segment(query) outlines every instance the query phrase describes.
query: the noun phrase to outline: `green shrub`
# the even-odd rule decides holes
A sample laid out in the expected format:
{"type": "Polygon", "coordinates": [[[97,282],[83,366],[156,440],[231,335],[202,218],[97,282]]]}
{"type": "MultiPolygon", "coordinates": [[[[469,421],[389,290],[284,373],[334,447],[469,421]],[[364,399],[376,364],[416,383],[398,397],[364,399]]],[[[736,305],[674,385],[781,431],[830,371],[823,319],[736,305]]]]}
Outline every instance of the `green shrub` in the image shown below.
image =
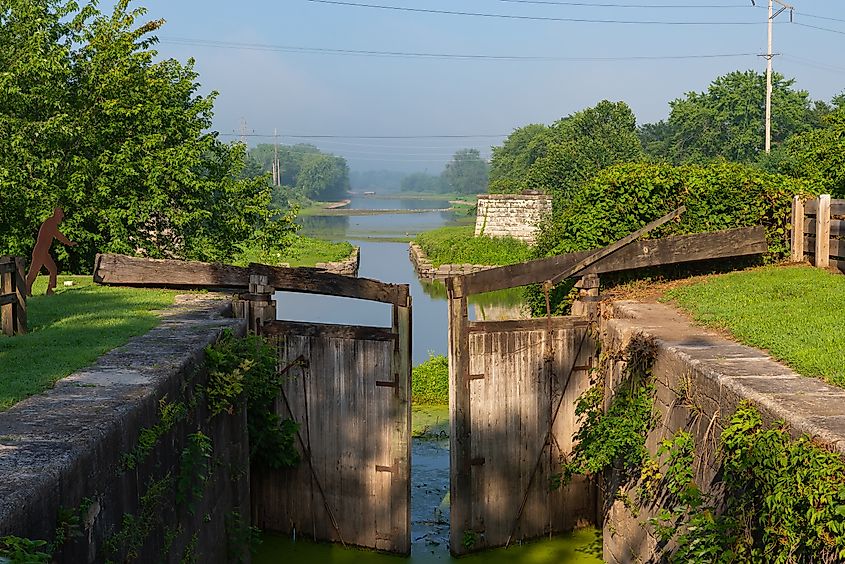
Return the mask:
{"type": "Polygon", "coordinates": [[[449,381],[448,368],[448,360],[446,356],[430,354],[430,358],[412,369],[412,402],[419,404],[448,404],[449,381]]]}
{"type": "Polygon", "coordinates": [[[209,373],[209,380],[206,392],[212,416],[222,413],[233,413],[237,408],[237,401],[242,393],[246,394],[250,455],[252,461],[274,469],[298,464],[300,456],[295,446],[298,424],[290,420],[282,420],[275,412],[274,405],[285,376],[278,374],[275,348],[262,337],[253,335],[242,338],[237,338],[228,330],[216,344],[205,349],[209,373]]]}
{"type": "Polygon", "coordinates": [[[474,226],[461,226],[457,227],[446,227],[418,234],[417,242],[427,255],[435,267],[444,264],[466,264],[501,265],[514,264],[528,260],[530,256],[530,247],[524,242],[511,238],[474,237],[474,226]]]}
{"type": "Polygon", "coordinates": [[[804,182],[779,175],[767,173],[753,167],[723,162],[705,166],[693,165],[675,166],[664,164],[622,164],[605,169],[575,191],[572,199],[556,209],[553,218],[541,228],[536,251],[539,256],[553,255],[605,246],[625,236],[682,205],[688,209],[678,222],[672,222],[652,232],[653,238],[674,234],[702,233],[761,224],[765,226],[771,257],[781,257],[788,253],[792,195],[808,190],[804,182]]]}

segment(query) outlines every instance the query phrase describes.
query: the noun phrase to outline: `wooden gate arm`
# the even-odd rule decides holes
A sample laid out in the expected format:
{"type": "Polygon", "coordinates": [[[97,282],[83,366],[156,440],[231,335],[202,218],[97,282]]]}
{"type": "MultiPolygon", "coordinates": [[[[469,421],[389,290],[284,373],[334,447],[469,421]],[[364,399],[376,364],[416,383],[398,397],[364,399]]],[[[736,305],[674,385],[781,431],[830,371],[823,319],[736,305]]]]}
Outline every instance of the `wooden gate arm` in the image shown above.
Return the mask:
{"type": "MultiPolygon", "coordinates": [[[[659,239],[635,241],[577,272],[578,275],[607,273],[705,260],[758,255],[768,252],[764,226],[754,226],[709,233],[668,237],[659,239]]],[[[565,254],[486,270],[464,276],[463,295],[470,295],[545,282],[565,271],[570,270],[580,262],[594,255],[595,249],[565,254]]]]}

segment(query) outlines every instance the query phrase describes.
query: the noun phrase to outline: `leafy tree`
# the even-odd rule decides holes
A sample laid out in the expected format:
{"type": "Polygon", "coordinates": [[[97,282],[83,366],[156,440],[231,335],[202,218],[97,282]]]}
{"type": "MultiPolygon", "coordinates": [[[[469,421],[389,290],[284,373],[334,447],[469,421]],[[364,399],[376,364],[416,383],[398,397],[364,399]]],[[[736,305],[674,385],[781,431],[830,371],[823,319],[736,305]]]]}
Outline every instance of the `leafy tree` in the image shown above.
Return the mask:
{"type": "Polygon", "coordinates": [[[780,172],[809,181],[815,190],[822,193],[829,193],[836,197],[845,197],[845,107],[841,106],[823,118],[824,126],[792,137],[786,143],[770,160],[768,167],[780,172]]]}
{"type": "Polygon", "coordinates": [[[595,106],[575,113],[559,121],[552,126],[554,141],[547,146],[544,154],[529,167],[525,181],[526,187],[555,195],[559,205],[582,183],[590,179],[599,171],[614,164],[642,160],[643,154],[636,132],[636,119],[630,107],[622,101],[614,103],[604,100],[595,106]]]}
{"type": "Polygon", "coordinates": [[[500,147],[493,147],[490,171],[489,192],[494,193],[518,193],[526,189],[525,182],[528,170],[536,160],[546,154],[548,146],[553,140],[554,130],[543,124],[530,124],[513,131],[500,147]]]}
{"type": "Polygon", "coordinates": [[[471,194],[485,192],[488,184],[489,164],[481,158],[480,153],[477,149],[461,149],[454,154],[451,161],[447,163],[442,175],[445,184],[456,193],[465,194],[471,194]]]}
{"type": "MultiPolygon", "coordinates": [[[[667,124],[644,131],[647,139],[649,134],[660,133],[659,138],[646,145],[653,156],[664,157],[676,163],[687,162],[702,162],[720,157],[735,162],[753,162],[763,150],[765,143],[765,75],[750,70],[744,72],[736,71],[717,78],[711,83],[706,92],[690,92],[684,97],[670,102],[671,112],[667,124]]],[[[774,72],[772,102],[772,142],[775,147],[794,134],[810,129],[814,122],[814,111],[824,112],[824,107],[812,109],[807,91],[793,89],[794,81],[774,72]]]]}
{"type": "Polygon", "coordinates": [[[27,254],[32,247],[39,223],[57,205],[65,207],[66,219],[61,228],[79,247],[57,250],[66,267],[76,271],[89,270],[98,251],[223,261],[235,254],[238,243],[258,239],[266,247],[292,231],[291,217],[275,217],[269,207],[270,189],[264,178],[243,178],[245,149],[241,144],[225,145],[209,132],[215,95],[197,96],[198,85],[192,59],[184,65],[172,59],[155,62],[154,33],[164,21],[138,22],[145,9],[128,10],[129,0],[120,0],[109,15],[101,13],[93,2],[81,8],[67,0],[9,0],[0,12],[0,174],[0,253],[27,254]]]}
{"type": "Polygon", "coordinates": [[[422,172],[418,172],[407,175],[401,181],[400,187],[403,192],[407,192],[436,193],[445,192],[448,188],[443,178],[438,175],[433,175],[422,172]]]}
{"type": "Polygon", "coordinates": [[[349,171],[345,159],[332,155],[312,154],[302,158],[301,167],[296,178],[296,187],[306,196],[314,200],[338,198],[344,195],[349,189],[349,171]]]}

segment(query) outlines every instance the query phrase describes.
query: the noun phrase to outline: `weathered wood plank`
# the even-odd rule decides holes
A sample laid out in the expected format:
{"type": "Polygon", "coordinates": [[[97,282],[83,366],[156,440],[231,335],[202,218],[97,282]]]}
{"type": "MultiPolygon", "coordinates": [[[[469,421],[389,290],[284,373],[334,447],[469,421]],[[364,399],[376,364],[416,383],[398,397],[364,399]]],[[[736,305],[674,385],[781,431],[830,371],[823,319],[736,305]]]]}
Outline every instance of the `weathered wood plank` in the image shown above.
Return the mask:
{"type": "MultiPolygon", "coordinates": [[[[831,199],[830,204],[831,214],[835,216],[840,216],[845,215],[845,199],[831,199]]],[[[805,202],[805,214],[815,216],[818,212],[818,199],[812,199],[805,202]]]]}
{"type": "Polygon", "coordinates": [[[587,257],[578,261],[573,265],[549,278],[549,281],[553,284],[570,277],[585,270],[589,266],[593,265],[630,244],[655,229],[682,215],[686,210],[686,206],[682,206],[669,213],[611,244],[594,252],[587,257]]]}
{"type": "Polygon", "coordinates": [[[292,334],[310,337],[321,337],[339,339],[350,339],[382,341],[396,341],[397,337],[389,328],[362,326],[352,326],[303,322],[281,321],[274,321],[265,325],[263,329],[263,335],[279,335],[292,334]]]}
{"type": "Polygon", "coordinates": [[[19,300],[15,294],[4,294],[0,296],[0,305],[17,304],[19,300]]]}
{"type": "MultiPolygon", "coordinates": [[[[845,258],[845,239],[840,239],[830,238],[829,243],[829,255],[832,261],[834,257],[845,258]]],[[[809,249],[814,249],[816,238],[813,236],[805,235],[804,239],[806,248],[809,249]]],[[[811,254],[815,253],[808,253],[811,254]]]]}
{"type": "Polygon", "coordinates": [[[15,311],[15,316],[16,332],[19,334],[24,334],[28,331],[26,286],[25,277],[25,260],[21,257],[15,257],[16,270],[13,274],[15,282],[15,291],[18,301],[17,307],[15,311]]]}
{"type": "Polygon", "coordinates": [[[395,304],[404,306],[408,304],[409,290],[407,284],[391,284],[369,279],[333,274],[311,268],[290,268],[251,264],[247,267],[188,261],[138,258],[104,253],[95,258],[94,281],[101,284],[133,286],[147,286],[171,288],[248,288],[250,275],[265,275],[275,290],[341,296],[395,304]]]}
{"type": "MultiPolygon", "coordinates": [[[[845,221],[841,220],[831,220],[830,227],[830,233],[831,237],[845,237],[845,221]]],[[[815,237],[817,227],[816,220],[814,219],[805,218],[804,227],[804,234],[815,237]]],[[[814,246],[810,247],[805,247],[804,253],[814,254],[814,246]]]]}
{"type": "Polygon", "coordinates": [[[554,329],[583,328],[589,326],[589,321],[587,318],[566,316],[564,317],[552,317],[550,321],[545,318],[538,318],[515,320],[492,321],[480,322],[468,322],[468,330],[470,333],[481,332],[495,332],[545,330],[549,326],[554,329]]]}
{"type": "Polygon", "coordinates": [[[457,555],[463,552],[464,533],[472,530],[472,504],[465,494],[471,491],[472,486],[471,467],[471,417],[469,395],[469,335],[467,329],[467,301],[464,286],[465,277],[459,276],[446,280],[448,300],[449,367],[450,439],[450,550],[457,555]]]}
{"type": "Polygon", "coordinates": [[[815,266],[825,268],[829,265],[830,257],[830,224],[831,222],[830,195],[821,195],[818,199],[818,205],[816,221],[816,229],[815,266]]]}
{"type": "MultiPolygon", "coordinates": [[[[761,225],[710,233],[668,237],[663,239],[636,241],[577,274],[598,274],[680,263],[764,254],[768,249],[765,237],[765,230],[761,225]]],[[[465,291],[469,295],[544,282],[588,257],[596,251],[581,251],[478,272],[465,276],[465,291]]]]}
{"type": "Polygon", "coordinates": [[[805,217],[804,208],[804,202],[802,198],[796,195],[793,199],[792,208],[792,216],[791,223],[792,227],[791,234],[791,262],[802,262],[804,259],[804,236],[803,229],[805,217]]]}

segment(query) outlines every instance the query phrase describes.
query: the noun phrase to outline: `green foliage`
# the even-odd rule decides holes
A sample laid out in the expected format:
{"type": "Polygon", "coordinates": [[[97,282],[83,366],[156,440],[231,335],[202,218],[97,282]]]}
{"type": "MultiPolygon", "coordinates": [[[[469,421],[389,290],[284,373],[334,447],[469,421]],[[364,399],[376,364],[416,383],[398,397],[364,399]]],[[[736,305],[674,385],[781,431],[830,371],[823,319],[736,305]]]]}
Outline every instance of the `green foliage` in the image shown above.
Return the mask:
{"type": "Polygon", "coordinates": [[[529,124],[513,131],[505,140],[501,146],[493,147],[489,179],[489,193],[519,193],[527,189],[525,182],[528,171],[537,159],[545,155],[548,146],[553,140],[553,134],[550,128],[542,124],[529,124]]]}
{"type": "Polygon", "coordinates": [[[664,164],[621,164],[602,170],[574,194],[569,204],[556,212],[552,221],[546,223],[541,230],[537,244],[537,255],[551,255],[605,246],[625,236],[684,204],[688,209],[678,222],[668,224],[652,232],[651,237],[657,238],[671,234],[701,233],[760,224],[765,225],[770,256],[781,257],[789,251],[788,236],[792,195],[805,192],[806,184],[783,176],[766,173],[748,166],[726,163],[718,163],[707,166],[689,165],[677,167],[664,164]]]}
{"type": "Polygon", "coordinates": [[[699,283],[674,288],[665,295],[691,314],[697,322],[728,331],[740,342],[763,349],[804,375],[821,378],[836,386],[845,387],[845,369],[841,361],[845,345],[840,304],[845,303],[845,278],[819,269],[807,267],[766,267],[748,271],[732,273],[710,278],[699,283]]]}
{"type": "Polygon", "coordinates": [[[114,348],[124,345],[130,338],[145,333],[160,323],[161,318],[156,312],[172,304],[176,291],[107,287],[94,285],[90,278],[59,276],[57,293],[53,296],[43,296],[47,277],[40,276],[36,281],[34,289],[35,296],[27,300],[29,330],[28,334],[11,337],[0,336],[0,362],[3,366],[3,376],[0,380],[0,411],[7,409],[22,399],[49,389],[56,381],[92,364],[99,357],[114,348]],[[67,280],[74,281],[75,287],[65,288],[61,285],[67,280]]]}
{"type": "MultiPolygon", "coordinates": [[[[628,476],[649,457],[644,440],[656,421],[653,410],[654,386],[651,382],[651,369],[656,353],[656,345],[653,339],[637,335],[621,354],[626,363],[624,379],[615,390],[609,406],[604,410],[605,385],[603,375],[594,373],[590,387],[577,399],[576,410],[581,426],[573,437],[576,442],[569,460],[563,465],[563,483],[567,482],[574,473],[593,477],[612,467],[628,476]]],[[[614,355],[607,355],[606,360],[614,360],[614,355]]]]}
{"type": "Polygon", "coordinates": [[[547,144],[544,155],[536,159],[526,173],[525,187],[554,195],[556,208],[563,206],[577,189],[601,170],[615,164],[640,161],[644,157],[641,145],[636,133],[636,119],[630,107],[622,101],[614,103],[604,100],[594,107],[577,112],[551,126],[554,141],[547,144]]]}
{"type": "Polygon", "coordinates": [[[187,506],[190,513],[194,514],[194,504],[203,497],[203,491],[211,473],[211,459],[213,447],[211,438],[199,431],[188,436],[188,444],[183,450],[180,457],[180,468],[176,486],[176,503],[180,506],[187,506]]]}
{"type": "Polygon", "coordinates": [[[462,149],[455,152],[452,158],[446,165],[442,175],[442,180],[449,190],[461,194],[473,194],[486,192],[488,182],[489,166],[481,157],[478,149],[462,149]]]}
{"type": "MultiPolygon", "coordinates": [[[[735,71],[715,79],[704,93],[690,92],[684,97],[670,102],[670,116],[667,122],[656,124],[641,130],[641,135],[651,155],[677,163],[693,162],[700,163],[719,158],[737,162],[753,162],[764,149],[765,137],[765,101],[766,83],[764,74],[751,70],[745,72],[735,71]]],[[[775,147],[794,134],[810,129],[815,120],[808,93],[804,91],[792,89],[795,81],[774,72],[773,81],[772,106],[777,109],[772,116],[772,142],[775,147]]]]}
{"type": "Polygon", "coordinates": [[[788,430],[781,422],[767,429],[760,414],[750,402],[744,401],[738,407],[721,437],[726,508],[718,515],[710,507],[696,514],[679,540],[679,548],[674,559],[678,562],[715,562],[754,561],[802,563],[841,561],[845,556],[845,463],[840,455],[805,435],[793,440],[788,430]]]}
{"type": "Polygon", "coordinates": [[[429,359],[413,368],[412,373],[412,401],[416,404],[448,404],[449,390],[448,359],[443,355],[436,355],[429,353],[429,359]]]}
{"type": "MultiPolygon", "coordinates": [[[[303,196],[312,200],[330,200],[342,197],[349,189],[349,170],[346,160],[342,157],[320,151],[316,146],[308,144],[299,144],[291,146],[278,146],[278,153],[281,171],[281,188],[276,188],[276,201],[286,200],[286,193],[293,189],[303,196]]],[[[248,176],[252,177],[261,176],[265,178],[272,173],[273,160],[276,149],[273,144],[259,144],[248,152],[248,160],[250,168],[248,176]]]]}
{"type": "Polygon", "coordinates": [[[41,221],[59,204],[67,214],[61,230],[79,246],[57,248],[59,260],[68,271],[89,272],[96,252],[138,253],[154,257],[176,256],[188,259],[224,260],[233,255],[239,242],[252,239],[267,247],[293,229],[291,217],[279,217],[270,208],[271,189],[265,179],[242,179],[245,147],[241,144],[225,145],[212,133],[203,133],[211,126],[214,95],[198,96],[199,85],[191,60],[184,65],[172,59],[157,60],[154,33],[164,24],[163,19],[140,23],[144,8],[129,9],[129,0],[118,1],[110,14],[101,13],[94,2],[81,8],[71,1],[10,0],[0,14],[0,122],[0,231],[6,235],[0,242],[0,254],[28,255],[41,221]]]}
{"type": "Polygon", "coordinates": [[[441,175],[433,175],[422,172],[418,172],[407,175],[400,181],[400,189],[404,192],[427,193],[440,193],[448,191],[450,188],[441,175]]]}
{"type": "Polygon", "coordinates": [[[172,477],[169,473],[159,480],[151,480],[148,484],[146,490],[140,499],[139,513],[135,515],[128,513],[124,514],[120,528],[106,540],[104,549],[110,560],[114,560],[122,562],[136,560],[146,540],[159,524],[169,501],[168,496],[172,489],[173,483],[172,477]]]}
{"type": "Polygon", "coordinates": [[[241,564],[249,561],[248,554],[254,553],[261,542],[261,531],[256,527],[251,526],[247,520],[243,519],[238,511],[231,511],[225,515],[225,528],[227,540],[227,562],[234,564],[241,564]]]}
{"type": "Polygon", "coordinates": [[[11,564],[48,564],[51,560],[51,555],[44,551],[48,543],[42,540],[32,540],[24,538],[12,536],[0,537],[0,558],[8,559],[11,564]]]}
{"type": "Polygon", "coordinates": [[[238,339],[228,330],[216,344],[206,348],[206,361],[209,371],[209,380],[206,391],[212,416],[225,412],[233,413],[242,394],[246,395],[246,400],[251,459],[258,464],[273,468],[292,466],[299,462],[300,456],[295,445],[298,424],[290,420],[283,421],[275,412],[274,405],[285,376],[278,373],[276,349],[261,337],[253,335],[238,339]]]}
{"type": "Polygon", "coordinates": [[[312,267],[321,262],[332,262],[341,261],[349,257],[353,250],[353,245],[348,242],[334,242],[297,235],[290,238],[283,248],[267,251],[255,246],[244,246],[238,256],[231,263],[244,266],[250,263],[256,263],[276,265],[286,263],[293,267],[304,266],[312,267]]]}
{"type": "Polygon", "coordinates": [[[845,106],[840,108],[824,118],[822,127],[792,137],[786,142],[772,166],[776,171],[796,177],[808,180],[817,193],[830,193],[835,198],[845,198],[845,106]]]}
{"type": "Polygon", "coordinates": [[[121,467],[124,471],[134,469],[149,456],[165,434],[172,430],[176,424],[186,419],[189,413],[189,408],[183,401],[169,402],[165,396],[159,400],[159,421],[152,426],[142,429],[139,434],[138,443],[132,451],[123,454],[121,467]]]}
{"type": "Polygon", "coordinates": [[[530,248],[526,243],[512,238],[493,238],[484,236],[474,237],[474,226],[460,226],[458,227],[446,227],[421,233],[417,237],[417,242],[424,251],[434,266],[439,266],[443,264],[461,264],[466,263],[488,265],[501,265],[512,264],[525,261],[530,257],[530,248]]]}

